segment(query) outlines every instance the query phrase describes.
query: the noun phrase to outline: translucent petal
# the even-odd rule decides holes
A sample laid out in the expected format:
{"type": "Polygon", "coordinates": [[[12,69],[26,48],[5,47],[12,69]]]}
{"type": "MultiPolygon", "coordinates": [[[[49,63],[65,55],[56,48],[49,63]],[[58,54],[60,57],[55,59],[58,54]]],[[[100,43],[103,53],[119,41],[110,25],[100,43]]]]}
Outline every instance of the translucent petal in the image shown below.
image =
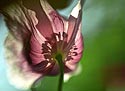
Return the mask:
{"type": "Polygon", "coordinates": [[[74,71],[73,71],[69,73],[64,74],[64,82],[68,82],[71,78],[71,77],[76,76],[80,74],[82,70],[82,66],[79,64],[74,71]]]}
{"type": "Polygon", "coordinates": [[[31,68],[27,62],[27,61],[24,54],[23,53],[22,48],[23,50],[23,46],[21,42],[17,40],[10,34],[9,34],[6,40],[5,45],[5,56],[7,60],[6,59],[7,67],[7,71],[9,80],[11,84],[18,88],[23,89],[29,89],[36,79],[37,79],[43,75],[41,74],[37,74],[33,72],[31,68]]]}
{"type": "Polygon", "coordinates": [[[57,12],[58,11],[56,11],[49,5],[47,1],[43,0],[40,0],[41,4],[42,7],[50,21],[53,29],[54,34],[55,33],[59,33],[60,32],[67,31],[67,26],[68,22],[64,19],[62,19],[64,18],[60,16],[57,12]]]}

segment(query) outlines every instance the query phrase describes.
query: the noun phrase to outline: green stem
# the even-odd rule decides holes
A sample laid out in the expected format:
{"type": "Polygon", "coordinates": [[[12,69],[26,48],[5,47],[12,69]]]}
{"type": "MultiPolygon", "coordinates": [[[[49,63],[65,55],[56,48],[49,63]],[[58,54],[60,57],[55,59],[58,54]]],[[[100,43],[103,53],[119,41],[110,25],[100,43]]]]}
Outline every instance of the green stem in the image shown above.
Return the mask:
{"type": "Polygon", "coordinates": [[[57,60],[59,65],[60,71],[60,75],[58,87],[58,91],[62,91],[63,85],[64,72],[64,67],[62,59],[62,55],[60,54],[59,53],[56,57],[57,60]]]}

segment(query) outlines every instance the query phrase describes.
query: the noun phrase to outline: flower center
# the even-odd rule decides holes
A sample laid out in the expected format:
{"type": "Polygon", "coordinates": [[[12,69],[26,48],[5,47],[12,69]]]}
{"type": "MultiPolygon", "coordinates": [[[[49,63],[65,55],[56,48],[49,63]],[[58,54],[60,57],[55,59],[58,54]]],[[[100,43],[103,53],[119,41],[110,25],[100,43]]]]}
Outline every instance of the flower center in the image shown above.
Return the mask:
{"type": "Polygon", "coordinates": [[[46,42],[42,44],[42,52],[43,50],[42,54],[43,54],[45,59],[49,61],[51,63],[52,62],[56,62],[60,60],[62,60],[64,63],[64,61],[73,60],[72,56],[76,56],[77,54],[76,50],[77,50],[76,46],[74,44],[71,48],[70,46],[70,49],[65,51],[66,50],[64,50],[67,45],[68,45],[67,40],[66,40],[68,35],[65,33],[64,32],[62,33],[59,32],[57,35],[57,33],[53,33],[53,34],[50,38],[46,38],[47,40],[48,41],[44,41],[46,42]],[[61,38],[62,36],[62,40],[61,38]]]}
{"type": "Polygon", "coordinates": [[[45,72],[46,75],[46,72],[50,71],[49,68],[50,70],[52,66],[53,67],[54,64],[58,64],[61,67],[60,70],[62,73],[63,62],[65,65],[65,62],[75,59],[74,58],[73,56],[77,56],[78,55],[77,50],[78,49],[77,46],[76,47],[74,43],[72,46],[70,46],[69,50],[64,50],[67,46],[68,45],[67,40],[67,36],[69,36],[65,33],[64,32],[62,33],[58,32],[60,33],[56,34],[58,33],[54,33],[50,36],[52,37],[46,37],[47,40],[43,43],[42,43],[41,47],[42,45],[42,53],[45,59],[45,60],[36,65],[33,65],[33,67],[34,71],[39,72],[45,72]]]}
{"type": "Polygon", "coordinates": [[[55,58],[57,61],[61,61],[62,59],[62,54],[58,53],[57,53],[55,57],[55,58]]]}

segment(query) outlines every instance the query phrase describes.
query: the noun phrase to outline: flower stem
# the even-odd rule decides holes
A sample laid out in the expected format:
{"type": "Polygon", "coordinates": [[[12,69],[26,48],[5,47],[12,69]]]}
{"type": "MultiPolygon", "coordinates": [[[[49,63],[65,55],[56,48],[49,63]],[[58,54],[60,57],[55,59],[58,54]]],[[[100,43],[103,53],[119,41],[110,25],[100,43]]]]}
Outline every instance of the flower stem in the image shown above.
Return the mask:
{"type": "Polygon", "coordinates": [[[62,91],[63,85],[64,72],[64,67],[62,59],[62,55],[60,54],[59,53],[56,57],[56,59],[58,62],[60,70],[60,75],[58,87],[58,91],[62,91]]]}

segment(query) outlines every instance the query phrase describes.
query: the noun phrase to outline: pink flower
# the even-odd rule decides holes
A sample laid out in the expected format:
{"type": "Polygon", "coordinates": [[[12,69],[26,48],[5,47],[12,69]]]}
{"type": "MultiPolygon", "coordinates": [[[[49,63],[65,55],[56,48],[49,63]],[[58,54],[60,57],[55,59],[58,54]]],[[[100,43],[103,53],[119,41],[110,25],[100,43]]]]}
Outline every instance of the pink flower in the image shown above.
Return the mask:
{"type": "Polygon", "coordinates": [[[15,3],[5,8],[2,13],[5,17],[5,20],[9,30],[9,32],[5,42],[5,55],[7,59],[8,69],[8,75],[10,78],[10,82],[15,85],[19,88],[29,88],[37,79],[46,75],[57,75],[59,72],[59,67],[56,58],[59,54],[61,56],[64,64],[64,72],[67,73],[74,71],[77,67],[78,62],[79,62],[82,55],[83,49],[83,40],[81,32],[81,16],[80,1],[77,6],[77,7],[74,8],[68,20],[58,14],[48,3],[46,0],[39,0],[41,1],[37,2],[25,5],[26,4],[21,2],[15,3]],[[74,16],[74,12],[75,10],[75,14],[74,16]]]}

